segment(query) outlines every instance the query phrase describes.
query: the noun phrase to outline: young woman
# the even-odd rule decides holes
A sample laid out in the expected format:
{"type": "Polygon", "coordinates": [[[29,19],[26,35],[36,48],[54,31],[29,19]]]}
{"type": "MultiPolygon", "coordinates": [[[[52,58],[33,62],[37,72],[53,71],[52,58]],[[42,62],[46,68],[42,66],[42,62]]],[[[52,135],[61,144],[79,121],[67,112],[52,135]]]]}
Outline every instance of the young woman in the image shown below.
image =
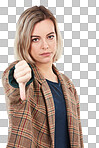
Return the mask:
{"type": "Polygon", "coordinates": [[[83,139],[80,118],[80,112],[79,99],[76,90],[74,86],[68,77],[58,71],[58,70],[53,63],[57,61],[60,57],[62,53],[62,39],[58,28],[56,19],[50,11],[43,6],[35,6],[30,8],[29,8],[23,12],[18,21],[17,24],[15,40],[15,59],[17,60],[10,64],[10,65],[4,72],[2,76],[2,81],[5,93],[7,108],[8,108],[9,122],[9,130],[7,147],[33,148],[83,148],[83,139]]]}

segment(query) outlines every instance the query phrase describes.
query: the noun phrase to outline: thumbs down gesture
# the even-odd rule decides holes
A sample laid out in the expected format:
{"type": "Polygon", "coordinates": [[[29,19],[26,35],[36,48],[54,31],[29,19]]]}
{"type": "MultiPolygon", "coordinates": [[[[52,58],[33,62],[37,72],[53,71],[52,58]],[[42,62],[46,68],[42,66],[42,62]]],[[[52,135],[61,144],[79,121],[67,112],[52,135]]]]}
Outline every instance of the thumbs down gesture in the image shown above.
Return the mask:
{"type": "Polygon", "coordinates": [[[24,100],[26,99],[25,92],[25,87],[26,83],[30,80],[32,76],[31,73],[31,69],[25,60],[23,60],[19,62],[15,65],[14,76],[14,77],[19,85],[20,93],[20,97],[23,101],[24,100]]]}

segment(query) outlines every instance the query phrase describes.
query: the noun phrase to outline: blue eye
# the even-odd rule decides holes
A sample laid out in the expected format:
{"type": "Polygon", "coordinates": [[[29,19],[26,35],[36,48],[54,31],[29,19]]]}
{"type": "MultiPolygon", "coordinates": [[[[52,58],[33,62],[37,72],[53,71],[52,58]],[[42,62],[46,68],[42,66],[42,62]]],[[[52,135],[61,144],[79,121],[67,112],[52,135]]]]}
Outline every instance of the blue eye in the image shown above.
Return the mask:
{"type": "Polygon", "coordinates": [[[38,38],[34,38],[33,40],[32,38],[32,42],[36,42],[40,40],[38,38]]]}
{"type": "Polygon", "coordinates": [[[53,39],[54,37],[54,35],[52,35],[48,36],[49,39],[53,39]]]}

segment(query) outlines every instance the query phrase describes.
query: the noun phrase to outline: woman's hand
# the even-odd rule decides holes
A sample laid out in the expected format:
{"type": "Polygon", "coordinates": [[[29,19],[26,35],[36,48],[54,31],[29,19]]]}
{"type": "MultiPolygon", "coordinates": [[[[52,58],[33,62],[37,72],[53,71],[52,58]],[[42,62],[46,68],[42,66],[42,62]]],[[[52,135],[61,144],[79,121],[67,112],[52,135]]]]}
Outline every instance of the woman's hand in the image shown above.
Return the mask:
{"type": "Polygon", "coordinates": [[[25,87],[26,83],[30,80],[32,76],[31,73],[31,69],[25,60],[23,60],[19,62],[15,65],[14,75],[14,79],[15,78],[19,85],[20,91],[20,96],[22,100],[23,100],[27,99],[25,97],[25,87]]]}

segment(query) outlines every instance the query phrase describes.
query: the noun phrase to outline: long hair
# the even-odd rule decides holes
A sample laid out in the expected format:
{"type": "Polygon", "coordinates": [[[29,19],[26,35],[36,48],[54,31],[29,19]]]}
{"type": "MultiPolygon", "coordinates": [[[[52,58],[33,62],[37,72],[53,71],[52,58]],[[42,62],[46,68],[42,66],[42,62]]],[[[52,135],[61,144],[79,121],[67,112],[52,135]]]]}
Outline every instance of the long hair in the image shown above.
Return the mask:
{"type": "Polygon", "coordinates": [[[34,6],[32,7],[31,7],[25,10],[21,15],[18,20],[16,28],[15,40],[14,41],[14,56],[16,60],[25,60],[29,63],[35,63],[35,62],[31,56],[29,51],[31,43],[31,35],[35,24],[46,19],[50,19],[53,22],[55,30],[56,36],[56,52],[53,58],[53,62],[55,62],[61,57],[62,53],[63,45],[61,34],[59,30],[57,21],[53,14],[47,9],[43,6],[34,6]]]}

